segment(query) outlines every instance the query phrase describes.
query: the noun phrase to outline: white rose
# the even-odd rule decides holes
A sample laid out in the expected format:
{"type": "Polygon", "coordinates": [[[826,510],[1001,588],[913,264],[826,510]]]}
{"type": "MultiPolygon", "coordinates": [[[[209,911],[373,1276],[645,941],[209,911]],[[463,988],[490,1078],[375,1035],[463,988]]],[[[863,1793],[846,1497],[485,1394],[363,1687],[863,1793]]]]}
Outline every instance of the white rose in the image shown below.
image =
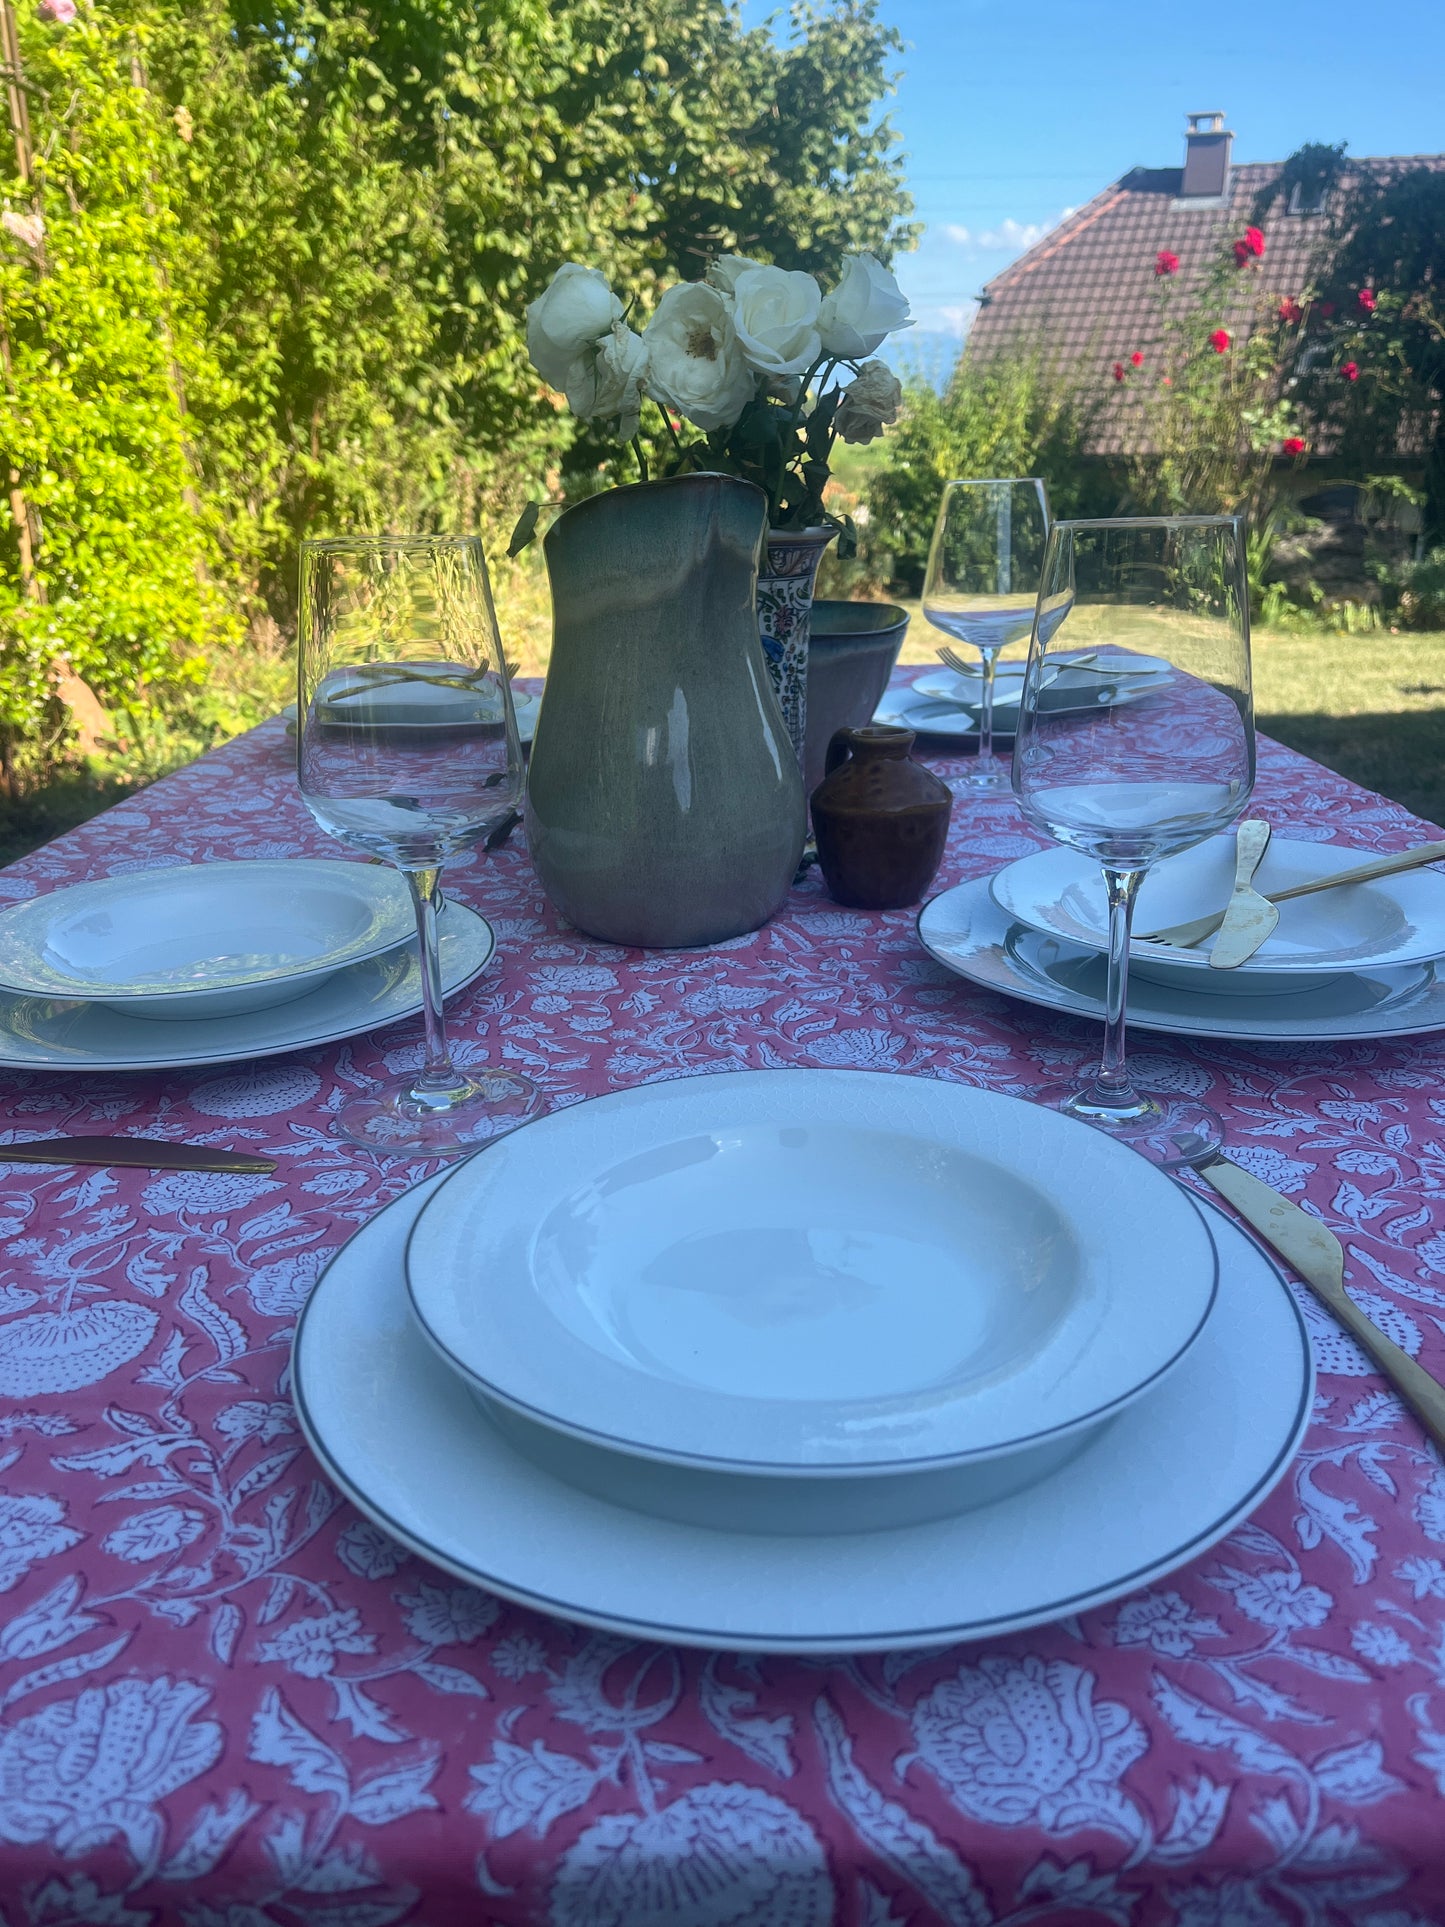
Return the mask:
{"type": "Polygon", "coordinates": [[[581,420],[616,419],[621,440],[631,440],[638,430],[643,376],[647,362],[647,348],[642,338],[618,319],[597,343],[584,348],[568,370],[564,388],[571,411],[581,420]]]}
{"type": "Polygon", "coordinates": [[[527,307],[526,339],[529,357],[542,378],[554,389],[565,388],[572,365],[584,348],[597,343],[623,314],[622,305],[600,270],[569,262],[558,268],[545,292],[527,307]]]}
{"type": "Polygon", "coordinates": [[[818,359],[821,344],[817,325],[822,291],[811,275],[769,267],[751,267],[738,274],[733,289],[733,320],[743,352],[753,367],[768,375],[795,375],[807,369],[818,359]]]}
{"type": "Polygon", "coordinates": [[[672,409],[705,431],[733,425],[754,393],[756,380],[739,345],[726,299],[705,283],[682,283],[666,290],[643,336],[647,351],[646,391],[667,408],[672,409]]]}
{"type": "Polygon", "coordinates": [[[736,281],[741,273],[759,268],[763,265],[752,258],[738,255],[725,255],[717,258],[708,267],[705,278],[710,285],[729,297],[734,293],[736,281]]]}
{"type": "Polygon", "coordinates": [[[902,403],[903,393],[900,381],[886,365],[877,360],[863,363],[855,380],[844,389],[842,400],[833,419],[834,428],[842,440],[853,443],[867,443],[878,437],[886,426],[896,420],[902,403]]]}
{"type": "Polygon", "coordinates": [[[822,301],[818,322],[824,351],[836,358],[855,362],[873,354],[888,334],[913,325],[908,302],[892,273],[870,254],[846,256],[841,281],[822,301]]]}

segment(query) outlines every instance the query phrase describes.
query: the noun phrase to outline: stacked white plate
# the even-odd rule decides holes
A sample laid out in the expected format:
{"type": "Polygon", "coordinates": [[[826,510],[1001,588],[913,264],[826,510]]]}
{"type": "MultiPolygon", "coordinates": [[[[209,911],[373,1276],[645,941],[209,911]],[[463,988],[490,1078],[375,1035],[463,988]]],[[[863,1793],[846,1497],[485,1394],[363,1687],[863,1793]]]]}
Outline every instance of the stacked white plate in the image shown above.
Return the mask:
{"type": "MultiPolygon", "coordinates": [[[[529,747],[534,738],[541,705],[541,693],[527,692],[514,688],[512,693],[514,713],[521,743],[529,747]]],[[[297,706],[294,702],[285,705],[281,713],[285,720],[287,735],[294,737],[296,733],[297,706]]],[[[445,727],[447,719],[435,716],[436,705],[433,700],[431,707],[433,713],[427,719],[432,727],[445,727]]],[[[370,710],[370,720],[374,724],[380,719],[374,702],[370,710]]],[[[462,711],[466,721],[475,719],[475,708],[462,711]]],[[[414,723],[414,717],[403,715],[402,723],[414,723]]]]}
{"type": "Polygon", "coordinates": [[[322,1276],[298,1328],[293,1365],[298,1410],[315,1450],[364,1510],[429,1559],[515,1598],[591,1622],[693,1644],[814,1651],[930,1643],[1039,1622],[1126,1591],[1192,1555],[1248,1512],[1289,1461],[1310,1403],[1309,1353],[1289,1294],[1249,1242],[1146,1163],[1068,1118],[963,1086],[870,1072],[734,1072],[645,1087],[570,1107],[525,1127],[374,1219],[322,1276]]]}
{"type": "MultiPolygon", "coordinates": [[[[1079,668],[1070,668],[1062,658],[1049,670],[1041,707],[1054,714],[1084,713],[1101,707],[1112,708],[1138,702],[1158,692],[1172,680],[1171,666],[1163,659],[1117,649],[1082,652],[1079,668]]],[[[982,697],[982,674],[939,669],[887,690],[873,721],[907,727],[922,735],[972,742],[977,736],[982,697]]],[[[995,674],[994,740],[1009,742],[1015,732],[1026,664],[1021,659],[998,663],[995,674]]]]}
{"type": "MultiPolygon", "coordinates": [[[[421,1008],[410,894],[399,872],[359,861],[293,859],[284,861],[220,862],[120,874],[52,892],[0,911],[0,1068],[145,1069],[224,1062],[311,1046],[395,1020],[421,1008]]],[[[442,940],[444,988],[450,989],[476,975],[492,952],[491,930],[473,913],[453,904],[445,915],[442,940]]]]}
{"type": "MultiPolygon", "coordinates": [[[[1283,902],[1276,931],[1243,967],[1223,972],[1209,968],[1209,942],[1185,949],[1136,937],[1131,948],[1129,1018],[1138,1027],[1188,1035],[1299,1042],[1412,1035],[1445,1027],[1445,876],[1428,868],[1283,902]]],[[[1107,910],[1100,867],[1074,851],[1051,847],[1020,860],[992,876],[942,893],[926,905],[919,919],[919,937],[937,960],[971,980],[1046,1007],[1096,1018],[1104,1013],[1107,910]]],[[[1225,833],[1159,864],[1144,877],[1136,906],[1133,929],[1142,933],[1170,927],[1225,907],[1234,881],[1234,837],[1225,833]]],[[[1266,895],[1353,867],[1375,853],[1333,844],[1305,843],[1276,835],[1254,881],[1266,895]]]]}

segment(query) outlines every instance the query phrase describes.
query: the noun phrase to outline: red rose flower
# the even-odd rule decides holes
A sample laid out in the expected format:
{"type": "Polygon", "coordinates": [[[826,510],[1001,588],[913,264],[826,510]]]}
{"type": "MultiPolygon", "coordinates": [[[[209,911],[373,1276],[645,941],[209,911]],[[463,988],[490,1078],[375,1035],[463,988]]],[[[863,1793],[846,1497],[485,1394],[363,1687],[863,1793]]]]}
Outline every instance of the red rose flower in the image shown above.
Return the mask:
{"type": "Polygon", "coordinates": [[[1251,253],[1257,257],[1262,256],[1266,247],[1265,237],[1259,227],[1251,226],[1246,229],[1244,237],[1245,243],[1251,253]]]}
{"type": "Polygon", "coordinates": [[[1129,359],[1132,366],[1137,368],[1143,365],[1145,357],[1141,351],[1136,350],[1131,355],[1129,359]]]}
{"type": "Polygon", "coordinates": [[[1366,286],[1358,291],[1357,298],[1360,309],[1367,314],[1372,314],[1375,310],[1377,305],[1375,292],[1366,286]]]}
{"type": "Polygon", "coordinates": [[[1252,251],[1243,239],[1236,241],[1233,245],[1234,258],[1237,266],[1242,267],[1252,259],[1252,251]]]}
{"type": "Polygon", "coordinates": [[[1122,362],[1117,361],[1113,364],[1112,371],[1113,379],[1118,383],[1122,383],[1125,379],[1126,372],[1122,362]]]}
{"type": "Polygon", "coordinates": [[[1216,354],[1222,355],[1227,352],[1231,345],[1231,336],[1227,330],[1220,328],[1212,332],[1208,338],[1209,344],[1216,354]]]}
{"type": "Polygon", "coordinates": [[[1306,449],[1306,443],[1303,438],[1296,436],[1285,438],[1281,444],[1283,453],[1291,457],[1298,457],[1304,454],[1306,449]]]}
{"type": "Polygon", "coordinates": [[[1156,276],[1171,276],[1178,271],[1180,264],[1180,259],[1177,254],[1167,249],[1162,249],[1156,254],[1155,269],[1156,276]]]}
{"type": "Polygon", "coordinates": [[[1299,302],[1293,298],[1287,297],[1280,301],[1277,313],[1280,322],[1290,325],[1298,324],[1303,318],[1303,310],[1299,302]]]}
{"type": "Polygon", "coordinates": [[[1357,363],[1352,360],[1343,364],[1338,373],[1348,382],[1353,383],[1358,380],[1360,371],[1357,363]]]}

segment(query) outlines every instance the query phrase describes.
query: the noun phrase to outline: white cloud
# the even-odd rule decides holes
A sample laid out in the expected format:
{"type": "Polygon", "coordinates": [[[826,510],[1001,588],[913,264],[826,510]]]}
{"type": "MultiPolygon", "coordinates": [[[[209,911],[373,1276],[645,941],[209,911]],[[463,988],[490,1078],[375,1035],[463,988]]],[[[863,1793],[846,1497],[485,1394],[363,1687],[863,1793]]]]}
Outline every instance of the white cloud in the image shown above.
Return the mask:
{"type": "Polygon", "coordinates": [[[1063,209],[1056,218],[1043,222],[1022,223],[1008,216],[994,228],[977,230],[955,223],[943,224],[939,231],[946,241],[976,254],[1006,252],[1012,257],[1025,252],[1076,210],[1072,207],[1063,209]]]}

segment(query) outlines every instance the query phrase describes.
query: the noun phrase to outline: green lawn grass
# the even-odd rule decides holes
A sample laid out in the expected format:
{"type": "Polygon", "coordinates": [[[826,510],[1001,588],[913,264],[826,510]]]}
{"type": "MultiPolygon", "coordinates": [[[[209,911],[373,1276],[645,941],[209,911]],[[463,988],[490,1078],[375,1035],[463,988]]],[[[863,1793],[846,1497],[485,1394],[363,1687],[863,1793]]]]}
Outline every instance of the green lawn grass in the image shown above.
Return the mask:
{"type": "MultiPolygon", "coordinates": [[[[1259,729],[1366,787],[1387,795],[1434,824],[1445,820],[1445,634],[1433,632],[1391,634],[1383,630],[1356,635],[1312,634],[1257,628],[1252,637],[1255,700],[1259,729]]],[[[913,603],[906,604],[914,617],[900,660],[905,663],[933,662],[939,639],[913,603]]]]}

